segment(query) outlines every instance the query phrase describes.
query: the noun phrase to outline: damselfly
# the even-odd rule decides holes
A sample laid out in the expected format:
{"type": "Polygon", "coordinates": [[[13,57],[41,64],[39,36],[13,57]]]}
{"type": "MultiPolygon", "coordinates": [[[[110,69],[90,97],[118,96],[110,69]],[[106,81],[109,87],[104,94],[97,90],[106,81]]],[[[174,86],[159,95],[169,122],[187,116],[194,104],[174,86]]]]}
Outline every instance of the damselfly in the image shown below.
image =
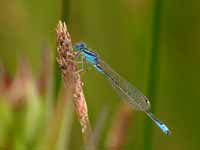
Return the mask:
{"type": "Polygon", "coordinates": [[[155,123],[165,134],[169,135],[170,133],[170,131],[166,125],[161,121],[154,116],[150,111],[150,102],[146,96],[139,90],[123,78],[117,73],[108,65],[103,61],[100,58],[96,53],[87,48],[87,46],[85,43],[81,42],[82,43],[77,43],[75,46],[75,50],[84,57],[86,61],[87,61],[98,71],[106,76],[106,77],[110,82],[113,88],[115,89],[122,99],[126,101],[133,109],[145,112],[155,123]]]}

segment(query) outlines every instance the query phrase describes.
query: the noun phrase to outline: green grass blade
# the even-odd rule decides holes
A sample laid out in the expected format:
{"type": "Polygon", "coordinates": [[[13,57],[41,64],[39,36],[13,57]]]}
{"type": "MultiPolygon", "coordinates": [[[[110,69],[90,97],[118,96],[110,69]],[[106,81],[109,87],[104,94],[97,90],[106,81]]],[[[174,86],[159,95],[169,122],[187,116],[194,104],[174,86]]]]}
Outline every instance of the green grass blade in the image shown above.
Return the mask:
{"type": "MultiPolygon", "coordinates": [[[[148,84],[147,95],[151,98],[152,104],[152,110],[154,113],[155,108],[154,106],[156,102],[155,100],[157,80],[158,67],[158,63],[159,49],[158,51],[159,45],[159,40],[160,36],[159,36],[161,28],[160,22],[161,23],[162,5],[162,1],[158,0],[155,0],[153,16],[152,36],[152,46],[149,67],[149,79],[148,84]]],[[[152,128],[152,122],[148,117],[145,122],[144,145],[144,150],[151,150],[152,148],[152,133],[153,135],[152,128]]]]}

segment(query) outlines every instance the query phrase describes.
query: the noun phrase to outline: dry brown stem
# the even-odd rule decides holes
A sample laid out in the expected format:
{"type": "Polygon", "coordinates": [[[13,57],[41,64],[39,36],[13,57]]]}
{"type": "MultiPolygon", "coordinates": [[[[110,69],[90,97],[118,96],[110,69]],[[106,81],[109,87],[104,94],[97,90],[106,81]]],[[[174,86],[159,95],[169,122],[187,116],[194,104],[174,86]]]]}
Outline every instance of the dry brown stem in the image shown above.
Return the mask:
{"type": "Polygon", "coordinates": [[[113,123],[112,127],[109,133],[107,141],[107,145],[110,150],[122,150],[124,145],[126,141],[126,136],[127,138],[129,126],[133,116],[132,111],[132,109],[125,104],[120,108],[120,110],[117,114],[116,118],[113,123]]]}
{"type": "Polygon", "coordinates": [[[76,113],[82,129],[82,133],[83,133],[86,144],[89,144],[91,140],[90,141],[91,135],[91,129],[90,122],[88,116],[88,111],[87,106],[83,92],[82,88],[83,84],[81,80],[80,75],[77,73],[78,69],[76,65],[75,59],[76,57],[76,53],[73,49],[69,32],[67,30],[66,24],[60,21],[58,24],[56,31],[57,33],[57,50],[58,54],[57,61],[61,69],[66,88],[66,92],[71,93],[72,98],[73,96],[73,101],[76,113]]]}

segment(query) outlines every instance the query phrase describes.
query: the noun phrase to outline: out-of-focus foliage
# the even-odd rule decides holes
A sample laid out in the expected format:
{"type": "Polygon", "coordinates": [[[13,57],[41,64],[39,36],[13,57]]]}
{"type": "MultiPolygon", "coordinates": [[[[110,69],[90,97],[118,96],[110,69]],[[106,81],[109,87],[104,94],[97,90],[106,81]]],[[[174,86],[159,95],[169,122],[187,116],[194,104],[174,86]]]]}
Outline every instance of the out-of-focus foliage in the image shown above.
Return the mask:
{"type": "MultiPolygon", "coordinates": [[[[0,148],[21,150],[26,149],[66,149],[81,150],[83,145],[80,127],[75,115],[73,115],[73,105],[64,96],[56,70],[55,59],[55,29],[59,19],[65,20],[70,30],[73,42],[84,41],[90,47],[96,50],[104,60],[120,74],[144,92],[151,100],[154,113],[169,126],[172,131],[172,136],[166,136],[142,113],[133,111],[133,116],[128,117],[128,125],[123,137],[122,149],[130,150],[137,149],[153,150],[166,149],[197,150],[200,146],[199,142],[200,136],[198,111],[200,94],[199,84],[200,48],[199,40],[200,36],[200,2],[196,0],[187,1],[183,0],[170,0],[166,1],[152,0],[119,0],[115,1],[99,0],[67,0],[59,1],[20,0],[16,1],[0,1],[0,61],[1,65],[0,76],[0,148]],[[45,48],[49,50],[41,57],[45,48]],[[28,65],[23,60],[27,57],[28,65]]],[[[97,149],[107,149],[112,132],[113,124],[120,117],[119,113],[123,104],[102,75],[91,69],[82,75],[84,82],[84,88],[91,124],[98,135],[97,142],[97,149]]]]}

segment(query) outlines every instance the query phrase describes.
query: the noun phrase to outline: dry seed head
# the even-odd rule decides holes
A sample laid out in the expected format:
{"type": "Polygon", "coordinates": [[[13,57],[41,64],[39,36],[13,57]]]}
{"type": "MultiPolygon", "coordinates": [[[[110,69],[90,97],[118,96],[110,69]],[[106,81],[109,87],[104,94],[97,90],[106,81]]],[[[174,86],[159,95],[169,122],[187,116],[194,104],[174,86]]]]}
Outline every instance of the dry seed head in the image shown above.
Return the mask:
{"type": "Polygon", "coordinates": [[[75,61],[76,53],[73,49],[69,32],[67,31],[67,27],[65,23],[62,23],[61,20],[58,24],[56,31],[57,33],[57,51],[58,55],[57,57],[57,61],[60,66],[66,87],[70,89],[72,93],[73,101],[76,113],[77,113],[78,117],[78,119],[82,127],[82,132],[85,134],[89,135],[91,131],[88,115],[87,105],[85,99],[82,88],[83,84],[81,80],[80,76],[77,72],[77,67],[75,61]]]}

